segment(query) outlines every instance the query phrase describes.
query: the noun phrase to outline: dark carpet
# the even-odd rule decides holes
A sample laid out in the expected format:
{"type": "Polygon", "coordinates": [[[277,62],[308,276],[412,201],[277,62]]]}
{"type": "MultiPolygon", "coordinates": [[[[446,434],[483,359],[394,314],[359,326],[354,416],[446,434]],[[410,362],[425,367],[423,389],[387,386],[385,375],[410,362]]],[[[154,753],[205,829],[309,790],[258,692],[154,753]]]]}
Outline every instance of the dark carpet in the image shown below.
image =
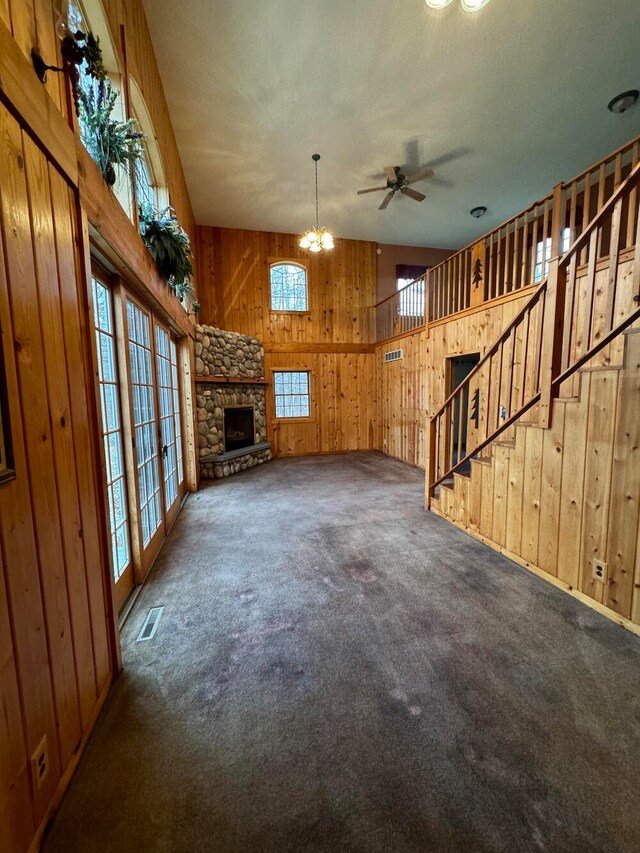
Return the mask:
{"type": "Polygon", "coordinates": [[[423,509],[423,474],[373,453],[276,461],[212,485],[190,498],[123,632],[125,670],[112,691],[45,845],[46,852],[211,851],[367,851],[639,851],[640,843],[640,640],[423,509]],[[149,607],[166,608],[153,641],[134,642],[149,607]]]}

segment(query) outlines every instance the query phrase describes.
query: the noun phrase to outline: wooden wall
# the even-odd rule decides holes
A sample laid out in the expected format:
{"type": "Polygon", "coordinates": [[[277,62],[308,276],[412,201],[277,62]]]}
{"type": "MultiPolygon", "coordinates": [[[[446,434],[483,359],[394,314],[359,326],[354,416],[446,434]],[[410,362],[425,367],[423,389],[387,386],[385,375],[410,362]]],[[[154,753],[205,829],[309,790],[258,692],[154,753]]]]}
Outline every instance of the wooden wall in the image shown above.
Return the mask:
{"type": "MultiPolygon", "coordinates": [[[[88,269],[90,242],[185,341],[193,324],[158,274],[137,232],[83,148],[74,130],[66,79],[50,73],[45,87],[37,80],[28,56],[36,46],[50,64],[60,64],[52,0],[0,0],[0,324],[7,376],[16,479],[0,485],[0,851],[18,853],[37,846],[46,823],[66,787],[120,662],[114,610],[97,403],[88,269]],[[45,736],[50,768],[41,787],[37,786],[29,761],[45,736]]],[[[105,0],[104,7],[121,67],[136,78],[153,119],[171,200],[185,228],[194,235],[193,216],[140,0],[105,0]]],[[[189,406],[190,380],[184,385],[189,406]]]]}
{"type": "Polygon", "coordinates": [[[110,650],[110,604],[104,543],[104,508],[100,492],[97,435],[90,353],[87,349],[85,302],[77,284],[84,279],[75,243],[77,227],[75,200],[66,182],[3,105],[0,109],[0,187],[3,242],[0,263],[0,317],[7,370],[10,417],[16,464],[16,479],[0,486],[0,545],[3,574],[0,593],[1,622],[13,628],[2,647],[2,696],[3,704],[0,773],[0,834],[13,840],[12,851],[26,849],[90,728],[112,677],[116,661],[110,650]],[[47,741],[51,769],[39,790],[28,762],[44,736],[47,741]]]}
{"type": "Polygon", "coordinates": [[[431,326],[429,331],[422,330],[376,346],[377,428],[376,448],[387,454],[413,465],[426,467],[425,447],[430,416],[443,404],[450,389],[446,388],[446,361],[450,356],[482,352],[491,345],[522,306],[526,297],[519,296],[507,299],[483,310],[468,313],[463,317],[431,326]],[[403,349],[403,359],[385,363],[384,354],[395,349],[403,349]]]}
{"type": "Polygon", "coordinates": [[[265,343],[265,372],[268,379],[274,369],[307,370],[311,372],[312,415],[308,421],[275,421],[272,395],[268,389],[269,410],[268,433],[275,455],[295,455],[368,449],[375,445],[375,367],[372,340],[372,308],[376,300],[376,244],[362,241],[337,240],[334,251],[314,255],[299,248],[297,235],[197,226],[198,268],[200,272],[201,321],[225,329],[255,336],[265,343]],[[269,265],[276,259],[298,259],[308,263],[309,312],[300,315],[270,311],[269,265]]]}

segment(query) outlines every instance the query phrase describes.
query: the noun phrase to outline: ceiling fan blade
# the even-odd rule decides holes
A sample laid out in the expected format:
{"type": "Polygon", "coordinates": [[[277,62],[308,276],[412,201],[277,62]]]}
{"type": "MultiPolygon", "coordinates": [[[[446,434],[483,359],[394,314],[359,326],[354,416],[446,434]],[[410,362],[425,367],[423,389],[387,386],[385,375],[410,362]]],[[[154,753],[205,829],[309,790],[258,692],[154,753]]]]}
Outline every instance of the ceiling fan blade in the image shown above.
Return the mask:
{"type": "Polygon", "coordinates": [[[373,192],[375,191],[388,190],[388,186],[386,184],[385,186],[370,188],[357,191],[357,194],[363,194],[373,192]]]}
{"type": "Polygon", "coordinates": [[[423,201],[427,197],[423,194],[418,192],[407,187],[402,187],[401,192],[419,202],[423,201]]]}
{"type": "Polygon", "coordinates": [[[378,210],[384,210],[388,205],[391,200],[395,194],[396,190],[391,190],[387,195],[379,207],[378,210]]]}
{"type": "Polygon", "coordinates": [[[395,168],[392,166],[384,166],[384,171],[389,181],[394,182],[397,180],[397,174],[395,168]]]}
{"type": "Polygon", "coordinates": [[[425,168],[412,175],[406,178],[406,183],[409,184],[432,177],[434,175],[434,171],[429,168],[425,168]]]}

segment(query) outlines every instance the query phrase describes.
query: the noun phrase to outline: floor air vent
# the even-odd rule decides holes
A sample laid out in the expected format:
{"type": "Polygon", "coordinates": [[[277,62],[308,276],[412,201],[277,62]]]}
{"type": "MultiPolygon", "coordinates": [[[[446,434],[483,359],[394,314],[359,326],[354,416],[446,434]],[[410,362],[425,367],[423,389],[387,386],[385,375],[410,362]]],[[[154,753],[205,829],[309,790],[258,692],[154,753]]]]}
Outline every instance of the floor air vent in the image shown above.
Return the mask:
{"type": "Polygon", "coordinates": [[[136,640],[139,641],[151,640],[155,634],[164,608],[162,607],[155,607],[150,609],[145,620],[141,630],[136,640]]]}
{"type": "Polygon", "coordinates": [[[403,349],[398,349],[396,350],[390,351],[384,354],[384,362],[391,362],[403,359],[403,349]]]}

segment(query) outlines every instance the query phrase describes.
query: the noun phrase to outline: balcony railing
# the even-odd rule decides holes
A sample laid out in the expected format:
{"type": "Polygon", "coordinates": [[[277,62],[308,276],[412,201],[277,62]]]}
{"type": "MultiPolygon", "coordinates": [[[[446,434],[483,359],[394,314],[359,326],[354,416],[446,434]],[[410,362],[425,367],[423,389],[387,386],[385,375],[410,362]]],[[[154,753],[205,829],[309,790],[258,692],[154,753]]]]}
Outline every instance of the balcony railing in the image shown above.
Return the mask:
{"type": "Polygon", "coordinates": [[[390,296],[378,303],[375,307],[375,320],[376,340],[381,341],[412,331],[424,325],[426,321],[426,277],[423,275],[409,283],[390,296]]]}
{"type": "MultiPolygon", "coordinates": [[[[561,228],[558,237],[560,249],[564,252],[604,207],[615,191],[638,163],[640,139],[636,138],[571,180],[561,184],[561,194],[553,192],[502,224],[475,243],[466,247],[429,271],[428,285],[429,323],[436,322],[461,312],[540,284],[548,275],[554,226],[561,228]],[[557,201],[561,207],[554,216],[554,205],[557,201]]],[[[623,248],[633,246],[634,237],[630,224],[625,221],[626,231],[622,236],[623,248]]],[[[603,243],[600,254],[607,254],[609,248],[603,243]]]]}

